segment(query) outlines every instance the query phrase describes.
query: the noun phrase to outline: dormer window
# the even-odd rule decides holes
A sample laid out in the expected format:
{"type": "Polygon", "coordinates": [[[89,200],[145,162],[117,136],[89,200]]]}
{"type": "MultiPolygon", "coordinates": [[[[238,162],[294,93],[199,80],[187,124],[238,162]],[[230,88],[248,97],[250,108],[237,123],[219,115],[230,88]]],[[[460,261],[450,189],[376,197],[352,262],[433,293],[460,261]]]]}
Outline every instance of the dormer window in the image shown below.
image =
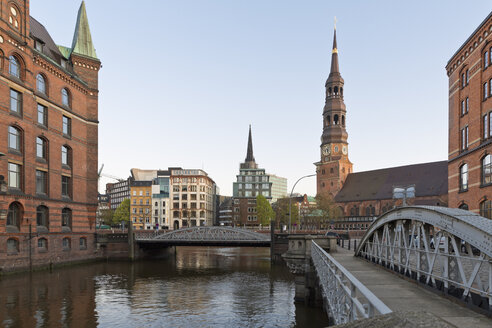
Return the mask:
{"type": "Polygon", "coordinates": [[[35,49],[40,52],[44,52],[43,51],[44,44],[41,41],[37,40],[35,40],[34,45],[35,45],[35,49]]]}
{"type": "Polygon", "coordinates": [[[66,69],[67,67],[67,60],[63,59],[61,59],[61,66],[66,69]]]}

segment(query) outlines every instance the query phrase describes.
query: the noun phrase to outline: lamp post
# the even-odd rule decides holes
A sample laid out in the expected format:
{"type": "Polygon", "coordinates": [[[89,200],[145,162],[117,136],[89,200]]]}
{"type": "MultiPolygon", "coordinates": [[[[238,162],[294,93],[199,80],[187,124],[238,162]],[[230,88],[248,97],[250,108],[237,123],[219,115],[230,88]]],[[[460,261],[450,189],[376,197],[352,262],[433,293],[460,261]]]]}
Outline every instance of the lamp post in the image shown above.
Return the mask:
{"type": "Polygon", "coordinates": [[[295,187],[299,181],[305,178],[310,177],[316,176],[316,174],[310,174],[312,175],[307,175],[300,178],[296,181],[292,188],[289,199],[289,233],[291,233],[291,209],[292,197],[294,190],[295,187]]]}

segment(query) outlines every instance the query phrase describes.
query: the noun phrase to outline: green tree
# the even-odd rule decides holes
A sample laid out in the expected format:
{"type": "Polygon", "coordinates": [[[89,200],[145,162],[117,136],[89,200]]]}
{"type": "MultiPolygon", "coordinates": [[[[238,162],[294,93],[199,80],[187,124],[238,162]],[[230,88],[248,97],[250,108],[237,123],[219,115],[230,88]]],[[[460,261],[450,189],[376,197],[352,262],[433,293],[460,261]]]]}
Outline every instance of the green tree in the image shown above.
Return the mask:
{"type": "Polygon", "coordinates": [[[109,225],[111,225],[113,222],[113,214],[114,214],[112,210],[108,208],[109,209],[105,209],[101,210],[100,218],[100,222],[102,222],[102,224],[109,225]]]}
{"type": "Polygon", "coordinates": [[[295,200],[290,201],[289,198],[281,198],[283,199],[278,199],[275,208],[276,221],[280,224],[287,225],[289,224],[289,213],[291,213],[291,225],[295,225],[295,224],[299,225],[299,213],[298,202],[295,200]],[[291,208],[289,212],[289,205],[291,205],[291,208]]]}
{"type": "Polygon", "coordinates": [[[323,221],[326,225],[330,223],[329,221],[335,221],[341,218],[343,214],[342,210],[336,205],[332,195],[326,193],[321,193],[316,195],[316,207],[320,212],[323,221]]]}
{"type": "Polygon", "coordinates": [[[259,222],[263,225],[269,225],[274,216],[274,212],[270,204],[266,198],[262,195],[258,195],[256,198],[257,204],[257,216],[259,220],[259,222]]]}
{"type": "Polygon", "coordinates": [[[111,221],[115,224],[119,224],[123,221],[127,223],[130,219],[130,199],[125,199],[115,211],[113,217],[113,221],[111,221]]]}

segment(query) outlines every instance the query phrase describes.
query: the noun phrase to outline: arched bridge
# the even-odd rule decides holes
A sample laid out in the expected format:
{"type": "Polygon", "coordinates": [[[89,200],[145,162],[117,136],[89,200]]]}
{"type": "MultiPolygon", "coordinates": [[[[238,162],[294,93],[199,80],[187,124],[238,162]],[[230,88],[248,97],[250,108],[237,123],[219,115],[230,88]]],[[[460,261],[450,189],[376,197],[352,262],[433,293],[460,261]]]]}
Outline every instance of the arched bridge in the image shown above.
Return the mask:
{"type": "Polygon", "coordinates": [[[492,313],[492,220],[480,216],[469,211],[441,207],[421,206],[410,206],[391,210],[375,220],[361,240],[354,254],[393,271],[394,271],[444,293],[455,297],[471,305],[492,313]]]}
{"type": "Polygon", "coordinates": [[[266,246],[270,246],[270,234],[264,234],[251,231],[245,229],[219,226],[202,226],[180,229],[158,234],[145,232],[135,232],[135,241],[140,244],[150,244],[168,246],[266,246]]]}

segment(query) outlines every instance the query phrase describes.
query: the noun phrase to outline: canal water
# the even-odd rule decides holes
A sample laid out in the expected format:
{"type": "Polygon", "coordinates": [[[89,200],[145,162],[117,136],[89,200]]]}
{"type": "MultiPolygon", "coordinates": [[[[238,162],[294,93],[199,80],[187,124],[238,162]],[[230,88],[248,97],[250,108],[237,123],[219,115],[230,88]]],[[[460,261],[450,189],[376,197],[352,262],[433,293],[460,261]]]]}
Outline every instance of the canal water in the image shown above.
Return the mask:
{"type": "Polygon", "coordinates": [[[0,277],[0,327],[187,327],[311,327],[328,327],[328,319],[321,310],[294,303],[295,288],[293,278],[284,265],[271,265],[268,248],[177,247],[175,256],[165,260],[130,263],[126,262],[108,262],[74,266],[56,269],[51,272],[46,271],[0,277]]]}

